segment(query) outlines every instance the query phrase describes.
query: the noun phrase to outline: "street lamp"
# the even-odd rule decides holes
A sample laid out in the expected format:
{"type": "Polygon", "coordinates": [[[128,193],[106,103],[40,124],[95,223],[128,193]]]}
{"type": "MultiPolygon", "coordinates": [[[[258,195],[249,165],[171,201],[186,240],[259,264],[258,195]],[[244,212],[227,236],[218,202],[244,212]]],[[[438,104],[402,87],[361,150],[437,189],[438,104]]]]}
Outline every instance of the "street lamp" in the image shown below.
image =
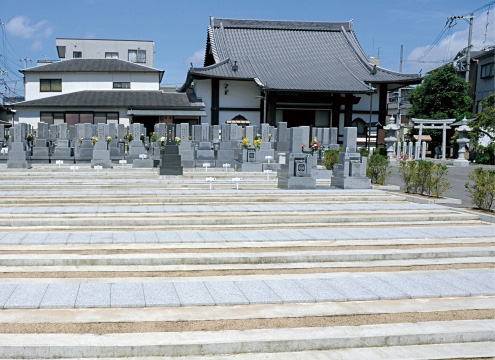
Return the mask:
{"type": "Polygon", "coordinates": [[[254,98],[263,99],[264,106],[263,123],[266,123],[267,104],[266,98],[267,100],[267,94],[265,90],[264,95],[265,96],[257,96],[254,98]]]}

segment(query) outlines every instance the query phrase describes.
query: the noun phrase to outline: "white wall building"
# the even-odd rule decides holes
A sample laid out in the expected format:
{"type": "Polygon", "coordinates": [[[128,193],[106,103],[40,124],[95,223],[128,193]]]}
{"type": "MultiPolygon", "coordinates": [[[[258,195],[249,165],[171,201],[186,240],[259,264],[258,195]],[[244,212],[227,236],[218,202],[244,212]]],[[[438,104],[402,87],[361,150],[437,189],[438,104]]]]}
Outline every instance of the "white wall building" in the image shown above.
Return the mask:
{"type": "Polygon", "coordinates": [[[128,125],[132,122],[144,123],[150,133],[156,122],[199,122],[200,116],[204,116],[204,104],[188,94],[161,91],[159,86],[165,71],[119,59],[75,59],[69,60],[38,66],[20,71],[25,75],[25,91],[26,101],[15,104],[17,112],[14,120],[31,124],[35,129],[39,120],[49,124],[66,123],[70,126],[80,123],[121,123],[128,125]]]}
{"type": "Polygon", "coordinates": [[[154,66],[154,42],[147,40],[121,40],[99,39],[62,38],[61,38],[57,38],[56,43],[57,51],[59,58],[66,60],[78,58],[87,59],[105,59],[103,58],[119,59],[152,67],[154,66]]]}

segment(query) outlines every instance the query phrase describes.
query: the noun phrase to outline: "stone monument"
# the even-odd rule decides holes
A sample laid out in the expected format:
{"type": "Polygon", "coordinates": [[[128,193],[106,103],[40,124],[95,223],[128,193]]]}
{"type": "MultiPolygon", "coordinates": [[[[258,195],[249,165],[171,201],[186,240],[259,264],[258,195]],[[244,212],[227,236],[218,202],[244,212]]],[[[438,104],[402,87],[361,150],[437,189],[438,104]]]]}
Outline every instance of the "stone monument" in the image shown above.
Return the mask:
{"type": "Polygon", "coordinates": [[[334,165],[333,174],[330,185],[345,189],[367,189],[371,188],[371,180],[366,177],[367,158],[360,155],[357,151],[357,127],[346,127],[344,130],[344,152],[339,153],[339,163],[334,165]]]}
{"type": "Polygon", "coordinates": [[[179,147],[176,145],[175,140],[176,135],[175,134],[176,126],[173,124],[166,124],[166,139],[165,146],[161,150],[161,164],[158,170],[158,175],[183,175],[183,168],[181,164],[181,156],[179,153],[179,147]]]}
{"type": "Polygon", "coordinates": [[[109,145],[106,138],[105,133],[106,132],[108,133],[108,128],[105,132],[105,127],[108,127],[110,125],[102,124],[98,124],[97,128],[98,130],[98,136],[97,134],[98,140],[94,146],[93,155],[91,163],[91,167],[98,166],[102,166],[102,168],[112,168],[112,164],[110,154],[109,145]]]}
{"type": "Polygon", "coordinates": [[[278,178],[278,187],[282,189],[316,189],[316,179],[312,173],[312,159],[311,155],[302,152],[303,137],[304,129],[300,128],[290,128],[290,153],[286,164],[281,164],[280,168],[277,172],[278,178]]]}
{"type": "Polygon", "coordinates": [[[9,153],[9,157],[7,163],[7,168],[22,169],[27,169],[31,168],[31,164],[28,160],[28,151],[26,151],[26,145],[24,141],[23,133],[22,124],[16,123],[13,128],[13,139],[9,153]]]}

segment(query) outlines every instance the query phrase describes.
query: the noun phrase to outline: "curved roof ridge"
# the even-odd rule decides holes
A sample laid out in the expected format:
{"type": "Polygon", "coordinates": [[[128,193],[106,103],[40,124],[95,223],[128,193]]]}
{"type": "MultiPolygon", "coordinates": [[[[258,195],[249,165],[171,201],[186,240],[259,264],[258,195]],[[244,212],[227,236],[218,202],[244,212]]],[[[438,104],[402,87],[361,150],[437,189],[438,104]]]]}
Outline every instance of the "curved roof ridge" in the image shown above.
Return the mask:
{"type": "Polygon", "coordinates": [[[230,58],[226,58],[226,59],[217,63],[204,67],[192,67],[191,66],[190,71],[198,71],[196,72],[206,71],[219,67],[229,62],[230,62],[230,58]]]}
{"type": "Polygon", "coordinates": [[[344,67],[355,80],[356,80],[370,90],[370,92],[374,92],[374,88],[371,86],[367,84],[356,76],[347,66],[342,60],[343,59],[338,59],[344,67]]]}
{"type": "Polygon", "coordinates": [[[358,58],[363,64],[367,69],[368,71],[372,69],[373,65],[373,64],[370,63],[368,59],[365,55],[363,51],[359,45],[358,49],[350,38],[345,29],[342,26],[341,31],[349,44],[353,50],[356,54],[358,58]]]}
{"type": "MultiPolygon", "coordinates": [[[[375,65],[370,62],[364,51],[357,40],[354,35],[352,38],[348,35],[344,29],[341,30],[348,41],[352,48],[356,53],[358,57],[361,61],[366,66],[368,70],[371,70],[375,65]]],[[[386,69],[382,67],[377,65],[376,68],[377,70],[385,73],[408,78],[415,76],[418,77],[419,74],[407,74],[386,69]]]]}
{"type": "Polygon", "coordinates": [[[208,26],[208,36],[213,57],[215,61],[216,62],[220,62],[220,59],[218,53],[217,46],[215,42],[213,30],[213,28],[212,26],[208,26]]]}
{"type": "Polygon", "coordinates": [[[218,27],[223,23],[225,27],[229,28],[272,29],[283,29],[287,30],[291,29],[296,30],[328,31],[338,31],[343,26],[350,30],[352,29],[352,20],[343,22],[321,22],[315,21],[311,22],[290,20],[266,20],[244,19],[218,18],[210,17],[210,26],[214,27],[218,27]]]}

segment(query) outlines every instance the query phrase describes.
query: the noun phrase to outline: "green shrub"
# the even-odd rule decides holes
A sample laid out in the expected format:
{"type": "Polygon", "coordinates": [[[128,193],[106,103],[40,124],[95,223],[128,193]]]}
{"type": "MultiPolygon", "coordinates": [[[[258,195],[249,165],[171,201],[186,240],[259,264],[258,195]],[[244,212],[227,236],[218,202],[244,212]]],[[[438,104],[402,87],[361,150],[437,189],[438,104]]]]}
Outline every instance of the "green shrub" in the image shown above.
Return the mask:
{"type": "Polygon", "coordinates": [[[428,196],[441,197],[450,188],[450,184],[446,179],[448,172],[448,166],[438,163],[435,164],[431,162],[421,160],[419,161],[401,161],[399,164],[399,173],[402,178],[404,185],[404,190],[406,193],[419,194],[423,194],[428,196]]]}
{"type": "Polygon", "coordinates": [[[387,156],[387,151],[385,147],[380,147],[375,149],[374,153],[376,153],[382,156],[387,156]]]}
{"type": "Polygon", "coordinates": [[[495,199],[495,170],[485,170],[481,168],[477,168],[472,172],[469,175],[470,180],[474,181],[474,186],[467,182],[465,185],[466,188],[471,195],[473,204],[480,209],[487,210],[491,210],[493,203],[495,199]]]}
{"type": "Polygon", "coordinates": [[[369,155],[369,149],[368,151],[367,147],[361,147],[360,151],[359,151],[361,156],[364,157],[368,157],[369,155]]]}
{"type": "Polygon", "coordinates": [[[389,157],[380,155],[376,153],[370,157],[367,166],[366,174],[370,178],[372,183],[379,184],[383,185],[391,174],[391,169],[389,157]]]}
{"type": "Polygon", "coordinates": [[[425,160],[417,160],[417,166],[416,171],[413,182],[414,189],[414,193],[421,194],[430,195],[429,186],[431,180],[431,176],[433,168],[433,163],[425,160]]]}
{"type": "Polygon", "coordinates": [[[415,193],[414,180],[416,172],[417,163],[414,161],[400,161],[399,166],[399,173],[402,178],[404,185],[404,191],[407,193],[415,193]]]}
{"type": "Polygon", "coordinates": [[[475,162],[479,164],[487,164],[485,165],[495,164],[495,143],[492,143],[487,146],[480,146],[478,147],[478,151],[476,155],[475,162]]]}
{"type": "Polygon", "coordinates": [[[333,168],[334,164],[338,163],[339,159],[339,150],[326,150],[324,153],[323,164],[326,168],[328,170],[333,170],[333,168]]]}
{"type": "Polygon", "coordinates": [[[428,195],[430,195],[438,198],[443,196],[444,193],[451,187],[449,182],[446,178],[448,172],[448,168],[445,164],[437,163],[432,167],[431,177],[430,175],[428,186],[428,195]]]}

